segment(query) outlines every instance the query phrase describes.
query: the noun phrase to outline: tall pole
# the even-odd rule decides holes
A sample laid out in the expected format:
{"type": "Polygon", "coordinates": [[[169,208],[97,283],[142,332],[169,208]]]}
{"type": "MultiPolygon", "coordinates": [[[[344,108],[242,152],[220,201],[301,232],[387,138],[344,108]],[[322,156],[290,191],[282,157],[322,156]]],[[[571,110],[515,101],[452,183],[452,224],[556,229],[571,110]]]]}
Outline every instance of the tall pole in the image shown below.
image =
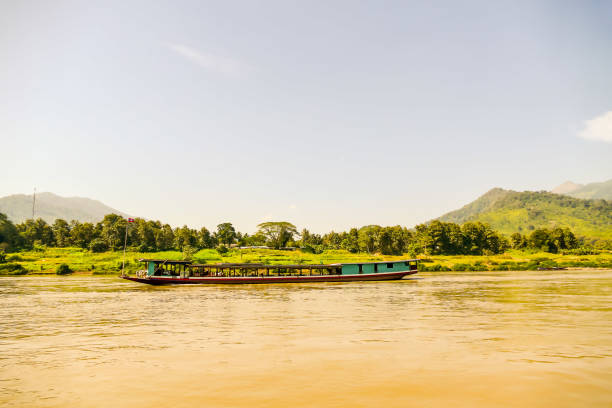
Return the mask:
{"type": "Polygon", "coordinates": [[[32,219],[34,219],[35,213],[35,204],[36,192],[36,188],[34,188],[33,198],[32,207],[32,219]]]}
{"type": "Polygon", "coordinates": [[[125,268],[125,261],[126,251],[127,239],[127,235],[129,223],[129,222],[130,221],[126,222],[125,236],[124,243],[123,257],[122,272],[122,276],[126,275],[125,274],[124,270],[125,268]]]}

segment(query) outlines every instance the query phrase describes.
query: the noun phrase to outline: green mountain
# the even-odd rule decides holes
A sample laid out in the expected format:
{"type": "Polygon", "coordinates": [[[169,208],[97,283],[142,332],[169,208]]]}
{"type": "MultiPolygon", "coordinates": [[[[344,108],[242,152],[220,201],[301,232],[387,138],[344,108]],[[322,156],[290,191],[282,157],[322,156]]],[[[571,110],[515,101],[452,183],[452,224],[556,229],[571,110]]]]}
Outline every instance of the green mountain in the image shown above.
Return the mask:
{"type": "Polygon", "coordinates": [[[450,212],[437,219],[447,222],[462,223],[469,221],[481,221],[506,234],[517,232],[525,233],[538,228],[569,227],[576,235],[594,238],[612,238],[612,202],[600,199],[592,200],[581,199],[547,192],[519,192],[494,188],[473,202],[455,211],[450,212]]]}
{"type": "MultiPolygon", "coordinates": [[[[67,221],[76,220],[83,222],[98,222],[107,214],[114,213],[123,216],[127,215],[98,201],[87,198],[75,197],[63,197],[50,193],[46,192],[36,194],[35,215],[36,218],[41,218],[51,224],[55,219],[61,218],[67,221]]],[[[32,203],[33,199],[32,195],[17,194],[0,198],[0,213],[5,213],[12,222],[19,223],[32,217],[32,203]]]]}
{"type": "Polygon", "coordinates": [[[604,182],[593,183],[582,185],[575,184],[571,182],[566,182],[552,190],[553,193],[563,194],[577,198],[588,199],[601,199],[612,200],[612,179],[604,182]],[[575,188],[568,187],[571,186],[575,186],[575,188]]]}

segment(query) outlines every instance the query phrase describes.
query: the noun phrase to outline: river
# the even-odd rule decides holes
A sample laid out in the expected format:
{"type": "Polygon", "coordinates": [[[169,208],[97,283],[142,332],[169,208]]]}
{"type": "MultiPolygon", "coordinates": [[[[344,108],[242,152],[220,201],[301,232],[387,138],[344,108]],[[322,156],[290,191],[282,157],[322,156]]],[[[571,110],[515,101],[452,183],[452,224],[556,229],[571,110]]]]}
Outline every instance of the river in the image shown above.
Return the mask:
{"type": "Polygon", "coordinates": [[[382,282],[215,286],[178,286],[152,287],[109,277],[80,276],[0,278],[0,405],[10,407],[349,407],[545,407],[612,407],[612,271],[594,271],[421,273],[401,281],[382,282]]]}

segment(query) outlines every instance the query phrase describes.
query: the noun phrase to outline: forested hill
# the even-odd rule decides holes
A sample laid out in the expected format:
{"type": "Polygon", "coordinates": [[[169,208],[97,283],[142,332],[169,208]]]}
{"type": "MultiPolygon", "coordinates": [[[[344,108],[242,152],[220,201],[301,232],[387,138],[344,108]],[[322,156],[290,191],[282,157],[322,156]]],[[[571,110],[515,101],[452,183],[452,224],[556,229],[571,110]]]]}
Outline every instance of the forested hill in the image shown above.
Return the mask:
{"type": "Polygon", "coordinates": [[[479,221],[490,224],[494,229],[507,234],[518,232],[526,233],[538,228],[569,227],[576,235],[595,238],[612,238],[612,202],[600,199],[594,200],[585,200],[547,192],[519,192],[494,188],[473,202],[457,210],[441,216],[439,220],[447,222],[462,223],[469,221],[479,221]]]}
{"type": "MultiPolygon", "coordinates": [[[[106,214],[114,213],[119,215],[126,216],[125,214],[110,207],[98,201],[87,198],[77,197],[62,197],[55,194],[46,192],[36,194],[35,217],[44,219],[47,223],[53,223],[55,219],[76,220],[83,222],[97,222],[103,219],[106,214]]],[[[17,194],[0,198],[0,213],[6,214],[10,220],[16,223],[22,222],[32,217],[32,195],[17,194]]]]}

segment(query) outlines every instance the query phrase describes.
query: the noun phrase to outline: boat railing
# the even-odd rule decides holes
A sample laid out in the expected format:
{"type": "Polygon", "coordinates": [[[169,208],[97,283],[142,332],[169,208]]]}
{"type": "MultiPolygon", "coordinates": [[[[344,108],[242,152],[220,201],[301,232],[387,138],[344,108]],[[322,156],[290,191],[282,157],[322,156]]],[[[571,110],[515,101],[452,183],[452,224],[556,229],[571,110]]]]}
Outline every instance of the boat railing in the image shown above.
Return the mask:
{"type": "Polygon", "coordinates": [[[341,274],[341,269],[337,266],[309,265],[284,265],[234,264],[218,264],[206,265],[192,264],[187,267],[186,276],[193,277],[274,277],[301,276],[312,276],[335,275],[341,274]]]}

